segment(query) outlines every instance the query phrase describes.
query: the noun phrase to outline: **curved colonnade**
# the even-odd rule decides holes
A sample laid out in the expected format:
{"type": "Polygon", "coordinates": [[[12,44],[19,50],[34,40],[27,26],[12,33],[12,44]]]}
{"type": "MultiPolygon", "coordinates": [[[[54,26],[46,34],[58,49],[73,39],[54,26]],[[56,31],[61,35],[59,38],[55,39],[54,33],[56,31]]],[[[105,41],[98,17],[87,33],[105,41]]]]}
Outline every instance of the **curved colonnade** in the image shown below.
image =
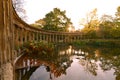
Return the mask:
{"type": "Polygon", "coordinates": [[[81,32],[63,32],[51,31],[43,30],[39,28],[35,28],[35,27],[29,25],[20,19],[18,15],[16,13],[14,9],[12,4],[12,0],[1,0],[0,3],[0,10],[2,13],[0,15],[1,19],[0,20],[2,22],[0,28],[0,52],[1,50],[0,55],[1,53],[0,58],[0,64],[3,64],[7,62],[11,61],[15,62],[14,61],[18,56],[16,50],[15,52],[16,47],[17,47],[26,42],[31,41],[44,41],[56,43],[60,42],[64,43],[68,42],[72,42],[78,40],[82,38],[82,34],[79,33],[81,32]]]}
{"type": "Polygon", "coordinates": [[[43,41],[56,43],[61,42],[63,43],[75,41],[81,39],[82,39],[82,35],[78,32],[61,32],[51,31],[41,30],[43,29],[33,27],[29,25],[20,19],[18,15],[16,13],[14,9],[12,4],[12,0],[0,0],[0,31],[0,80],[14,80],[14,67],[13,67],[17,58],[20,56],[16,50],[14,49],[19,46],[26,42],[31,41],[43,41]]]}

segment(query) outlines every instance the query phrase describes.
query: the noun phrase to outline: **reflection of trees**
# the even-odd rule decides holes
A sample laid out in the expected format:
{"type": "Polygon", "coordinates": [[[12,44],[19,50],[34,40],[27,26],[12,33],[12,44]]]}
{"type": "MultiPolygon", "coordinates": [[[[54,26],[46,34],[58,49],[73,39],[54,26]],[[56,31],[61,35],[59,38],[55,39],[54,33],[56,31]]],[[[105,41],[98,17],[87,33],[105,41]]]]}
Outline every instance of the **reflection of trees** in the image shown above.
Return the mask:
{"type": "Polygon", "coordinates": [[[87,61],[85,60],[80,60],[80,65],[81,63],[83,67],[84,66],[86,72],[89,72],[96,76],[97,74],[97,72],[96,71],[98,66],[97,65],[97,64],[88,60],[87,61]]]}
{"type": "Polygon", "coordinates": [[[116,56],[113,56],[107,55],[103,57],[105,58],[101,60],[102,64],[101,62],[101,68],[105,71],[112,69],[114,69],[115,70],[114,75],[116,75],[116,80],[120,80],[120,55],[116,56]]]}
{"type": "Polygon", "coordinates": [[[85,47],[80,48],[73,46],[72,47],[72,48],[71,47],[71,46],[67,47],[69,46],[65,47],[67,46],[62,46],[57,48],[58,52],[60,51],[64,51],[66,55],[70,56],[75,55],[80,56],[84,56],[82,57],[84,58],[80,59],[80,63],[83,67],[84,66],[85,71],[89,72],[96,76],[97,74],[97,72],[96,71],[98,66],[97,65],[95,62],[96,60],[96,56],[95,58],[94,51],[95,50],[93,47],[91,51],[91,47],[87,47],[83,48],[85,47]],[[73,50],[69,50],[72,52],[71,54],[67,53],[67,49],[68,51],[70,47],[71,49],[73,50]],[[92,54],[88,55],[87,56],[86,52],[88,52],[92,54]],[[77,53],[73,53],[76,51],[77,51],[77,53]],[[81,48],[82,51],[80,51],[81,48]],[[83,51],[84,53],[82,53],[83,51]],[[94,62],[93,63],[93,61],[94,61],[94,62]]]}
{"type": "MultiPolygon", "coordinates": [[[[36,56],[35,55],[35,60],[37,58],[39,60],[44,60],[44,62],[48,63],[48,67],[49,65],[51,69],[51,72],[55,75],[53,76],[58,77],[62,75],[62,74],[66,74],[66,70],[70,65],[72,63],[71,60],[70,61],[68,55],[64,54],[66,55],[60,55],[57,53],[52,53],[50,54],[46,54],[42,55],[44,54],[40,54],[36,56]]],[[[32,55],[32,57],[33,57],[33,56],[32,55]]]]}
{"type": "MultiPolygon", "coordinates": [[[[50,69],[48,70],[49,72],[54,74],[55,77],[58,77],[62,75],[62,74],[66,74],[66,69],[71,66],[72,61],[70,59],[71,56],[76,55],[77,55],[81,65],[84,67],[85,71],[89,72],[90,73],[95,76],[97,76],[98,72],[97,74],[98,66],[100,66],[100,68],[104,71],[108,71],[112,69],[114,69],[115,70],[114,75],[116,75],[116,80],[120,80],[120,49],[118,48],[99,48],[87,47],[83,47],[77,48],[73,46],[71,51],[76,51],[74,50],[78,51],[80,50],[85,53],[81,55],[82,54],[67,53],[67,50],[69,50],[69,47],[64,45],[65,46],[56,46],[56,48],[55,53],[40,54],[32,55],[27,55],[26,57],[29,59],[34,59],[36,60],[38,65],[37,66],[44,64],[44,65],[49,67],[50,69]],[[64,51],[66,53],[62,54],[59,54],[60,51],[64,51]],[[100,61],[99,63],[97,62],[100,61]]],[[[30,74],[29,76],[31,76],[30,74]]]]}
{"type": "Polygon", "coordinates": [[[94,75],[97,75],[96,71],[97,69],[97,65],[95,61],[100,60],[101,63],[99,65],[103,71],[107,71],[113,69],[115,70],[114,75],[116,75],[116,80],[120,80],[120,49],[118,48],[96,48],[88,47],[90,48],[85,47],[84,48],[80,48],[84,51],[88,51],[89,55],[88,56],[84,56],[85,58],[83,60],[84,63],[81,64],[85,64],[84,65],[87,70],[88,71],[94,75]],[[95,56],[98,54],[99,54],[99,56],[95,56]],[[94,52],[97,51],[98,51],[98,53],[94,52]],[[93,61],[95,62],[91,62],[91,60],[93,61]]]}
{"type": "MultiPolygon", "coordinates": [[[[27,54],[21,58],[23,59],[16,62],[17,66],[21,65],[23,65],[18,63],[23,63],[26,59],[26,61],[30,60],[30,63],[33,64],[31,62],[34,61],[38,62],[37,63],[37,64],[33,66],[39,66],[43,64],[47,67],[47,65],[50,69],[51,70],[46,70],[54,74],[55,77],[58,77],[62,75],[62,74],[66,74],[66,69],[70,66],[72,62],[69,58],[68,55],[64,54],[66,55],[60,55],[57,53],[48,53],[46,54],[36,54],[34,55],[30,54],[32,55],[27,54]]],[[[36,69],[33,68],[35,67],[30,67],[30,68],[29,72],[23,75],[20,80],[21,80],[25,79],[23,78],[28,79],[36,69]]],[[[23,71],[24,67],[24,65],[22,69],[18,69],[16,70],[18,74],[20,72],[18,71],[23,71]]],[[[25,66],[28,67],[30,66],[25,66]]],[[[47,69],[49,68],[45,68],[47,69]]]]}

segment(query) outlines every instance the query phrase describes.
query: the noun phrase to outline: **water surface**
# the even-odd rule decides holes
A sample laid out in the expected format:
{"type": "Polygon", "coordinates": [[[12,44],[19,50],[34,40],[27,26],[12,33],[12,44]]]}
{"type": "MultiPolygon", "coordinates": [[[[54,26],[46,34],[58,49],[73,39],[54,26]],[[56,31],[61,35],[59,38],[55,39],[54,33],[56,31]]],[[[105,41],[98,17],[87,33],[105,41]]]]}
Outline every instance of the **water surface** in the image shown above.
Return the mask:
{"type": "Polygon", "coordinates": [[[54,53],[41,54],[37,55],[31,55],[33,56],[28,55],[24,55],[16,64],[16,80],[120,80],[120,49],[118,48],[94,48],[89,46],[85,47],[80,47],[70,46],[72,45],[67,46],[63,45],[65,46],[56,46],[54,53]]]}

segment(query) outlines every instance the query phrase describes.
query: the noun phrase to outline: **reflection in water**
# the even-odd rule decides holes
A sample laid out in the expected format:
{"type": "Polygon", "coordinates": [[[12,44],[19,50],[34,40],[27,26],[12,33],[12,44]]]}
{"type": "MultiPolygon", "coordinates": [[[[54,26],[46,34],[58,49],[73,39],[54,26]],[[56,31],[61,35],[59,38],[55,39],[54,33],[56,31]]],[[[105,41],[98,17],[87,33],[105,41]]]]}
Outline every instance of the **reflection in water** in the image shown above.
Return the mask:
{"type": "Polygon", "coordinates": [[[16,66],[16,80],[120,80],[120,52],[119,48],[111,48],[113,49],[105,48],[98,48],[86,47],[82,47],[78,48],[73,46],[56,46],[55,52],[53,53],[44,54],[34,55],[31,56],[26,54],[21,59],[17,61],[16,66]]]}

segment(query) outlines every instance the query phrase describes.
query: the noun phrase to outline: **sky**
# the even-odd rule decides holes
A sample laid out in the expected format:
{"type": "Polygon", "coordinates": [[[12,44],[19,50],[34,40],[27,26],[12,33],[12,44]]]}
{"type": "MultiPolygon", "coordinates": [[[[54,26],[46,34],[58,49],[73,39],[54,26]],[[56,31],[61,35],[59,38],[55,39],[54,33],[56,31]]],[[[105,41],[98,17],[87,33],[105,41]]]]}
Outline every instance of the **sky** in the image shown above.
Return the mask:
{"type": "Polygon", "coordinates": [[[37,20],[41,19],[45,17],[45,13],[46,14],[53,10],[53,8],[58,8],[62,11],[66,10],[66,16],[69,18],[71,18],[71,20],[76,29],[78,29],[82,28],[79,24],[81,19],[86,17],[86,14],[93,10],[93,9],[97,8],[98,12],[97,10],[97,13],[99,17],[104,14],[106,14],[114,16],[115,13],[118,6],[120,6],[120,0],[62,0],[64,1],[60,0],[24,0],[26,1],[25,6],[26,13],[28,17],[28,19],[27,23],[31,23],[30,24],[35,22],[37,20]]]}

